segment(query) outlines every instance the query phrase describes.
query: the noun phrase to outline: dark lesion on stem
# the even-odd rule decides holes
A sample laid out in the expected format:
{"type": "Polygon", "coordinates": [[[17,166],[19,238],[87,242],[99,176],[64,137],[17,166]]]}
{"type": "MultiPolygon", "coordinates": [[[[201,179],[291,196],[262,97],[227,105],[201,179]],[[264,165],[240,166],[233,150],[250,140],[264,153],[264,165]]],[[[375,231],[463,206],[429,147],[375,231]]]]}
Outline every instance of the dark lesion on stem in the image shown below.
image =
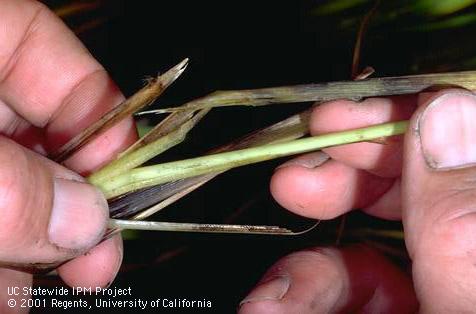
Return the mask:
{"type": "Polygon", "coordinates": [[[460,72],[437,73],[403,76],[373,78],[355,81],[343,81],[268,88],[226,91],[218,91],[191,101],[179,107],[172,107],[148,111],[141,113],[164,113],[177,112],[227,106],[261,106],[280,103],[287,104],[305,102],[322,102],[340,99],[360,99],[370,97],[401,95],[418,93],[436,86],[457,86],[471,90],[476,90],[476,71],[464,71],[460,72]]]}

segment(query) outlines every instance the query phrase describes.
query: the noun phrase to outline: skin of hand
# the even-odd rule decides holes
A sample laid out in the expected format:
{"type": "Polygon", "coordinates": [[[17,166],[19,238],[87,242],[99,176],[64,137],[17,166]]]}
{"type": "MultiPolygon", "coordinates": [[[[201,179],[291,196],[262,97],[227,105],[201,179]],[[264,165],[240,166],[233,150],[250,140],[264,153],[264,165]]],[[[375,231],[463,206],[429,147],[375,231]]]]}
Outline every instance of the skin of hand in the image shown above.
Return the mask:
{"type": "MultiPolygon", "coordinates": [[[[101,65],[97,62],[69,29],[45,6],[38,2],[22,0],[1,0],[0,5],[0,133],[0,263],[5,264],[13,263],[17,264],[46,263],[74,259],[60,266],[57,270],[62,279],[70,286],[93,287],[105,287],[114,279],[122,260],[122,241],[119,235],[97,245],[105,232],[108,215],[107,203],[100,191],[85,182],[83,177],[107,162],[133,142],[137,137],[132,118],[126,119],[97,139],[66,161],[64,166],[54,163],[43,156],[56,149],[123,100],[123,96],[101,65]]],[[[21,308],[9,308],[6,304],[8,286],[26,287],[32,285],[32,275],[19,271],[0,268],[0,313],[21,312],[21,308]]]]}
{"type": "Polygon", "coordinates": [[[402,220],[407,249],[412,262],[412,276],[407,275],[374,250],[361,246],[342,248],[314,248],[286,256],[271,267],[258,284],[240,304],[239,313],[413,313],[419,311],[423,313],[473,313],[476,305],[476,173],[476,96],[471,91],[452,89],[417,95],[363,100],[363,104],[342,100],[323,104],[314,110],[311,121],[311,134],[319,134],[392,121],[410,119],[410,126],[404,137],[392,138],[384,145],[373,143],[359,143],[326,149],[322,152],[310,153],[287,163],[277,169],[271,181],[271,192],[279,203],[295,213],[319,219],[332,219],[354,208],[361,208],[368,214],[391,220],[402,220]]]}

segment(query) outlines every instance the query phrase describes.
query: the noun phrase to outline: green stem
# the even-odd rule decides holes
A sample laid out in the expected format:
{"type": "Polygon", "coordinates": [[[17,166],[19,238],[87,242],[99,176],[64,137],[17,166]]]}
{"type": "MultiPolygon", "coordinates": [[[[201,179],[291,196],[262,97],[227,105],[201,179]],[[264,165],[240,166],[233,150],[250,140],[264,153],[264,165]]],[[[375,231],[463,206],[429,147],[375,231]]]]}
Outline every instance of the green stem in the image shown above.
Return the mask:
{"type": "Polygon", "coordinates": [[[328,147],[370,140],[388,136],[403,134],[407,128],[409,121],[398,121],[359,129],[333,133],[276,144],[267,145],[189,159],[133,169],[127,172],[111,178],[105,181],[96,182],[96,184],[103,192],[108,199],[139,189],[176,180],[212,172],[222,171],[236,167],[286,156],[308,152],[328,147]]]}
{"type": "Polygon", "coordinates": [[[112,177],[119,175],[144,163],[159,154],[180,143],[186,135],[178,130],[160,138],[147,146],[143,147],[112,162],[100,170],[91,175],[88,179],[91,184],[97,185],[107,180],[112,177]]]}
{"type": "Polygon", "coordinates": [[[98,185],[102,182],[106,181],[113,177],[117,176],[139,166],[163,152],[180,143],[185,139],[186,135],[206,112],[202,112],[204,114],[198,115],[182,124],[179,128],[163,136],[152,142],[129,153],[110,163],[98,171],[91,175],[88,179],[91,184],[98,185]]]}

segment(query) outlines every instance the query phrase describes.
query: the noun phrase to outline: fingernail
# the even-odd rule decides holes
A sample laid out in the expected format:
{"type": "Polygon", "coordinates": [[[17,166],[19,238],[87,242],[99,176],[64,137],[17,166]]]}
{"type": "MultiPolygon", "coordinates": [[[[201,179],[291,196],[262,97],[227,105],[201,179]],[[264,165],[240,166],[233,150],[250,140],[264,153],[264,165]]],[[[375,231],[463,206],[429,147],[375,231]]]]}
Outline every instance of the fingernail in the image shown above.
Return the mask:
{"type": "Polygon", "coordinates": [[[276,168],[276,170],[290,166],[299,166],[310,169],[313,169],[320,166],[326,162],[330,158],[326,153],[322,152],[316,152],[312,153],[306,154],[288,161],[282,164],[276,168]]]}
{"type": "Polygon", "coordinates": [[[239,305],[240,307],[246,303],[257,302],[269,300],[281,300],[284,296],[288,290],[290,285],[290,278],[286,275],[273,277],[257,286],[246,298],[241,301],[239,305]]]}
{"type": "Polygon", "coordinates": [[[79,250],[87,249],[97,243],[101,238],[105,232],[108,215],[108,206],[106,201],[100,191],[91,185],[75,181],[56,178],[54,181],[54,194],[53,203],[48,230],[48,234],[50,242],[62,248],[68,249],[79,250]]]}
{"type": "Polygon", "coordinates": [[[425,159],[429,167],[439,170],[450,169],[455,169],[469,166],[476,163],[476,96],[468,92],[453,92],[441,96],[435,99],[425,110],[422,114],[418,123],[422,148],[425,159]]]}

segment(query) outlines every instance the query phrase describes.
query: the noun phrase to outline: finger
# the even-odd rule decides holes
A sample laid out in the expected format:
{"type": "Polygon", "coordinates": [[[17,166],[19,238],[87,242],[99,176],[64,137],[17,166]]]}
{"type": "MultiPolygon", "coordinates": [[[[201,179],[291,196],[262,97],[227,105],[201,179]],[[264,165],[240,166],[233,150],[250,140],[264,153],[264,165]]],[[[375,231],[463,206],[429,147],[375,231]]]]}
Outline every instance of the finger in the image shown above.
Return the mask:
{"type": "Polygon", "coordinates": [[[474,266],[476,255],[476,217],[475,213],[476,195],[476,136],[476,128],[474,123],[476,116],[476,95],[463,90],[450,90],[438,93],[432,98],[424,102],[412,118],[409,130],[405,135],[404,164],[402,178],[402,196],[403,218],[407,246],[413,261],[413,268],[416,291],[422,307],[422,311],[428,313],[456,313],[473,312],[476,299],[476,270],[474,266]]]}
{"type": "Polygon", "coordinates": [[[0,99],[0,134],[13,139],[24,146],[41,154],[46,156],[46,151],[44,145],[44,140],[42,132],[36,127],[31,124],[20,116],[10,107],[0,99]]]}
{"type": "MultiPolygon", "coordinates": [[[[56,149],[93,122],[98,120],[103,114],[123,100],[123,96],[101,66],[67,27],[45,6],[37,2],[29,1],[8,0],[0,2],[0,18],[7,27],[0,29],[0,37],[2,43],[0,65],[0,98],[18,114],[36,127],[46,127],[47,150],[51,151],[56,149]]],[[[131,119],[127,119],[115,127],[67,164],[78,172],[87,173],[103,164],[135,139],[136,134],[131,119]]]]}
{"type": "Polygon", "coordinates": [[[312,153],[299,158],[278,168],[271,179],[270,189],[273,196],[282,206],[302,216],[320,219],[332,219],[354,208],[363,208],[369,206],[378,200],[392,185],[394,180],[386,178],[379,178],[367,172],[353,168],[334,160],[330,160],[320,165],[323,157],[317,157],[320,153],[312,153]]]}
{"type": "MultiPolygon", "coordinates": [[[[313,111],[310,124],[312,134],[320,134],[358,128],[394,121],[409,119],[415,109],[416,103],[416,96],[400,96],[391,98],[370,98],[358,103],[346,100],[340,100],[327,103],[319,106],[313,111]]],[[[401,137],[393,137],[384,144],[372,143],[359,143],[324,149],[323,151],[330,155],[330,157],[352,167],[369,171],[374,174],[384,177],[396,177],[400,175],[401,169],[401,152],[402,146],[401,137]]]]}
{"type": "Polygon", "coordinates": [[[100,191],[88,184],[77,180],[79,176],[71,177],[71,171],[66,169],[61,173],[59,166],[51,168],[49,162],[45,162],[44,158],[28,150],[8,139],[0,137],[0,203],[0,261],[4,263],[18,264],[43,263],[47,264],[66,260],[86,251],[100,240],[104,233],[108,216],[107,204],[100,191]]]}
{"type": "Polygon", "coordinates": [[[77,287],[106,287],[111,284],[118,272],[122,261],[123,251],[121,235],[117,235],[99,244],[86,254],[66,263],[58,268],[58,273],[68,286],[77,287]]]}
{"type": "Polygon", "coordinates": [[[392,220],[399,221],[402,219],[401,194],[401,183],[400,179],[395,179],[391,187],[380,197],[376,201],[370,205],[362,208],[362,211],[370,215],[384,219],[388,220],[392,220]]]}
{"type": "MultiPolygon", "coordinates": [[[[62,104],[63,109],[53,118],[49,122],[46,133],[47,135],[47,144],[50,151],[57,149],[64,144],[81,130],[100,119],[100,117],[124,99],[122,95],[105,71],[100,71],[90,76],[79,85],[75,89],[62,104]]],[[[118,155],[122,151],[134,142],[137,138],[136,128],[132,119],[127,118],[105,132],[99,137],[89,143],[65,162],[66,166],[84,175],[87,175],[96,170],[118,155]]]]}
{"type": "Polygon", "coordinates": [[[410,278],[378,253],[361,245],[340,250],[326,248],[297,252],[283,258],[270,268],[254,289],[240,304],[240,313],[388,313],[414,313],[418,308],[410,278]]]}
{"type": "Polygon", "coordinates": [[[2,25],[7,25],[0,30],[0,36],[2,40],[2,57],[0,65],[0,94],[3,100],[22,116],[33,124],[40,127],[44,127],[61,107],[63,101],[77,85],[90,75],[102,69],[100,65],[93,59],[85,48],[74,35],[46,6],[38,2],[23,0],[6,0],[1,2],[0,6],[2,25]]]}
{"type": "MultiPolygon", "coordinates": [[[[10,116],[8,127],[12,130],[14,138],[25,144],[23,140],[29,138],[29,129],[37,127],[46,127],[46,147],[43,151],[56,149],[123,100],[122,95],[110,78],[79,41],[56,16],[41,4],[31,1],[1,1],[0,6],[0,17],[11,29],[0,29],[0,37],[5,44],[0,47],[2,56],[0,67],[0,97],[4,103],[14,109],[15,115],[10,116]],[[30,122],[34,126],[29,128],[26,122],[30,122]],[[22,138],[15,135],[21,132],[22,138]]],[[[85,175],[96,169],[113,158],[136,139],[136,134],[132,119],[126,119],[84,148],[65,163],[69,167],[85,175]]],[[[114,249],[110,248],[113,242],[92,251],[91,256],[110,256],[112,265],[123,257],[119,253],[119,246],[116,242],[114,249]],[[107,252],[116,252],[114,256],[107,252]]]]}
{"type": "Polygon", "coordinates": [[[28,313],[29,307],[22,307],[22,300],[27,300],[31,297],[28,295],[23,295],[23,287],[31,287],[32,283],[32,275],[23,272],[2,268],[0,268],[0,289],[2,292],[0,295],[0,313],[28,313]],[[12,298],[16,302],[12,303],[12,298]]]}

